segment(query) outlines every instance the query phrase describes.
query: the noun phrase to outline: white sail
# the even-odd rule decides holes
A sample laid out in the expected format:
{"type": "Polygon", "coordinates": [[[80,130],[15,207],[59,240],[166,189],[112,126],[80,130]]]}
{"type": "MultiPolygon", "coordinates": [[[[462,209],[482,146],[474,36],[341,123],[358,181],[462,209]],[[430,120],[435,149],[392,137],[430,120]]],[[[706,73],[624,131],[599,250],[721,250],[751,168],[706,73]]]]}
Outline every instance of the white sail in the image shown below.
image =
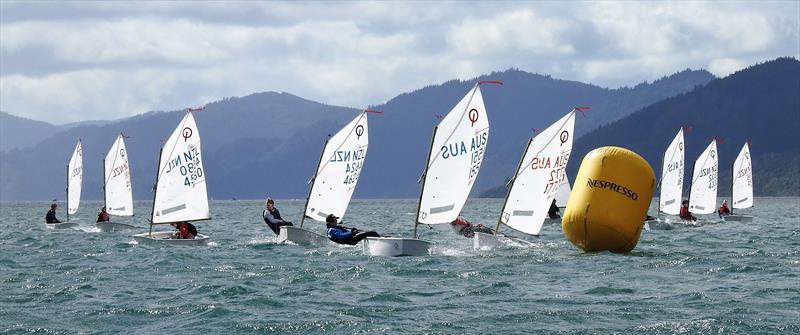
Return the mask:
{"type": "Polygon", "coordinates": [[[684,143],[683,128],[681,128],[665,152],[663,160],[662,173],[660,186],[659,207],[660,211],[672,215],[678,215],[680,210],[682,196],[684,169],[684,143]]]}
{"type": "Polygon", "coordinates": [[[733,165],[732,205],[732,208],[748,208],[753,206],[753,187],[752,164],[750,156],[749,146],[746,142],[745,144],[737,157],[733,165]]]}
{"type": "Polygon", "coordinates": [[[690,193],[690,212],[700,214],[708,214],[716,212],[716,201],[718,185],[718,162],[716,141],[714,139],[698,158],[694,165],[692,181],[690,193]]]}
{"type": "Polygon", "coordinates": [[[557,207],[567,207],[568,201],[571,191],[571,187],[568,178],[565,174],[563,179],[559,186],[555,197],[557,207]]]}
{"type": "Polygon", "coordinates": [[[79,208],[82,185],[83,166],[82,151],[82,145],[79,139],[69,162],[68,169],[68,214],[75,214],[79,208]]]}
{"type": "Polygon", "coordinates": [[[327,142],[320,160],[309,196],[305,214],[309,218],[324,222],[329,213],[341,218],[344,217],[347,208],[358,180],[368,148],[368,123],[367,112],[362,112],[332,137],[327,142]]]}
{"type": "Polygon", "coordinates": [[[112,145],[104,160],[105,182],[104,192],[105,204],[108,213],[112,215],[123,216],[133,216],[133,199],[130,172],[127,152],[124,141],[123,135],[119,134],[116,140],[112,145]]]}
{"type": "Polygon", "coordinates": [[[206,177],[202,162],[200,135],[191,112],[188,112],[165,143],[161,153],[153,211],[152,224],[208,219],[210,215],[205,181],[206,177]]]}
{"type": "Polygon", "coordinates": [[[512,183],[500,218],[501,222],[521,232],[534,235],[539,234],[551,204],[558,190],[566,180],[565,169],[571,153],[574,133],[575,113],[572,111],[530,140],[512,183]]]}
{"type": "Polygon", "coordinates": [[[420,200],[417,222],[427,224],[450,223],[459,215],[470,192],[480,169],[489,135],[489,122],[478,83],[477,83],[442,120],[437,127],[433,138],[420,200]]]}

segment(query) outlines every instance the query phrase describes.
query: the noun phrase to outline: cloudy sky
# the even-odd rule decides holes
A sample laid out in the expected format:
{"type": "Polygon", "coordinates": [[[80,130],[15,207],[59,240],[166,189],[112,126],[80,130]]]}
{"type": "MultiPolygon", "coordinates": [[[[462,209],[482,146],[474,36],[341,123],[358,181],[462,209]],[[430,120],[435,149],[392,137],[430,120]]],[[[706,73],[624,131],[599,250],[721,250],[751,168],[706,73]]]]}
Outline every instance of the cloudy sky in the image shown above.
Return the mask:
{"type": "Polygon", "coordinates": [[[225,97],[268,91],[288,92],[315,101],[357,108],[382,103],[398,94],[452,79],[466,79],[511,67],[612,88],[653,80],[687,68],[708,70],[722,77],[749,65],[782,56],[800,57],[800,1],[754,2],[645,1],[603,2],[478,2],[400,1],[351,2],[163,1],[0,1],[0,2],[0,111],[57,124],[94,119],[114,119],[156,110],[172,110],[204,104],[225,97]]]}

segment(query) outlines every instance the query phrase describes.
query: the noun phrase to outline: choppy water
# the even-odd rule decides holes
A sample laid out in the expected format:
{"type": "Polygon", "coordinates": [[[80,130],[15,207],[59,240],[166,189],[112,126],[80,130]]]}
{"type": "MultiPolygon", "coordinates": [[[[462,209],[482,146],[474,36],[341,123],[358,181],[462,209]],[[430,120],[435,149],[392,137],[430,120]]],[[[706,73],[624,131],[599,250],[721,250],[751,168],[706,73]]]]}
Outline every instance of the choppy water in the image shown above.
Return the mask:
{"type": "MultiPolygon", "coordinates": [[[[0,203],[0,332],[5,333],[312,333],[555,334],[603,334],[607,333],[674,334],[678,333],[769,334],[800,333],[800,219],[798,198],[760,198],[751,224],[731,223],[644,233],[638,246],[630,254],[583,253],[566,241],[559,225],[546,225],[533,247],[473,252],[470,240],[458,237],[442,227],[421,229],[424,238],[439,243],[433,256],[416,258],[365,257],[360,247],[329,246],[316,248],[276,244],[274,235],[260,221],[261,201],[212,202],[213,221],[197,224],[201,232],[211,235],[214,242],[208,247],[168,247],[134,244],[131,233],[145,232],[150,203],[137,203],[137,218],[117,220],[141,227],[133,232],[96,233],[92,224],[99,203],[84,204],[77,216],[87,222],[81,229],[49,230],[42,223],[47,203],[0,203]]],[[[351,203],[346,224],[396,235],[409,235],[416,200],[364,200],[351,203]]],[[[478,199],[469,201],[465,215],[478,222],[495,223],[500,201],[478,199]]],[[[300,217],[302,201],[277,201],[284,217],[300,217]]]]}

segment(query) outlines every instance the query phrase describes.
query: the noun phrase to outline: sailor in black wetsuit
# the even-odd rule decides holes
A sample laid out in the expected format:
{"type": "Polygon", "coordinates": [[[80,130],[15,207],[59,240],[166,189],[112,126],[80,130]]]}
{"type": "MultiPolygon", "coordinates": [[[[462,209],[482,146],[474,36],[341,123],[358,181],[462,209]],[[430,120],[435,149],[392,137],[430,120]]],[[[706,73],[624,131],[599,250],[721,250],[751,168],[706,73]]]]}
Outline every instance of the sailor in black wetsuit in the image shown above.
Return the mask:
{"type": "Polygon", "coordinates": [[[277,235],[279,235],[280,227],[283,226],[293,226],[292,222],[284,221],[282,218],[278,210],[274,205],[274,200],[270,198],[267,198],[266,203],[266,208],[263,212],[262,215],[265,222],[273,232],[277,235]]]}
{"type": "Polygon", "coordinates": [[[350,228],[337,224],[338,217],[331,214],[326,217],[327,235],[330,240],[336,243],[342,244],[355,245],[366,237],[381,237],[376,231],[361,231],[355,228],[350,228]]]}
{"type": "Polygon", "coordinates": [[[556,201],[554,198],[553,200],[550,207],[548,211],[548,217],[551,219],[559,219],[561,218],[560,211],[557,205],[556,206],[556,201]]]}
{"type": "Polygon", "coordinates": [[[56,218],[56,210],[57,204],[53,203],[50,207],[50,210],[47,212],[45,220],[46,220],[46,223],[61,223],[61,221],[56,218]]]}

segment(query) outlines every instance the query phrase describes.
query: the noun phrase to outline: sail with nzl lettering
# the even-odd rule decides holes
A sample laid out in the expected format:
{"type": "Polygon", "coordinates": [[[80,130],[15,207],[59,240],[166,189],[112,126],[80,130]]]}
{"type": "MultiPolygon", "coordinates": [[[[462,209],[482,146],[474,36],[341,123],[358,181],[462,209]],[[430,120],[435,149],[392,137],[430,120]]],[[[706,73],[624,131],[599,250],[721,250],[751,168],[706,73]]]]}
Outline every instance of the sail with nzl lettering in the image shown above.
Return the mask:
{"type": "Polygon", "coordinates": [[[133,216],[133,200],[130,171],[128,157],[123,135],[119,134],[116,140],[112,145],[104,160],[104,169],[105,173],[104,194],[105,204],[108,214],[120,216],[133,216]]]}
{"type": "Polygon", "coordinates": [[[203,164],[200,135],[193,116],[191,112],[187,112],[182,120],[165,143],[161,153],[152,218],[152,224],[210,219],[210,212],[208,202],[206,184],[206,176],[203,164]]]}
{"type": "Polygon", "coordinates": [[[367,111],[363,111],[344,127],[327,141],[313,181],[306,208],[305,216],[323,222],[330,213],[340,218],[344,216],[362,170],[368,147],[368,124],[367,111]]]}
{"type": "Polygon", "coordinates": [[[718,155],[716,142],[715,138],[697,159],[694,164],[692,182],[690,191],[689,208],[690,212],[700,214],[708,214],[716,212],[716,201],[718,185],[718,155]]]}
{"type": "Polygon", "coordinates": [[[476,84],[442,120],[435,129],[423,184],[417,219],[417,223],[432,224],[449,223],[457,218],[461,211],[471,190],[480,169],[489,135],[489,122],[479,84],[476,84]]]}

